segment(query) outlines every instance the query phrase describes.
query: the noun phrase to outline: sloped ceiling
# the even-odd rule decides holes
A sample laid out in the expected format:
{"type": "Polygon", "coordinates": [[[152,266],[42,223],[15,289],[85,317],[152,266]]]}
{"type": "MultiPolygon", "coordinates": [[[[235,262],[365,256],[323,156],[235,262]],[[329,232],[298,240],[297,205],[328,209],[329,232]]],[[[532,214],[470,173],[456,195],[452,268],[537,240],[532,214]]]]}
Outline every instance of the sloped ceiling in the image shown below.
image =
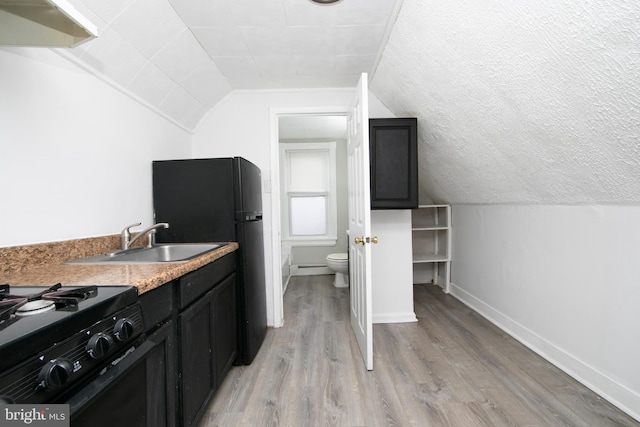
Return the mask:
{"type": "Polygon", "coordinates": [[[399,8],[400,0],[343,0],[337,3],[325,5],[303,0],[70,0],[73,6],[98,27],[99,37],[68,51],[60,51],[128,92],[188,130],[194,130],[207,111],[233,90],[244,89],[270,89],[355,87],[360,73],[373,71],[399,8]]]}
{"type": "Polygon", "coordinates": [[[328,6],[303,0],[69,0],[100,29],[98,38],[63,53],[113,82],[188,130],[194,130],[208,110],[235,89],[354,87],[361,72],[370,72],[370,90],[397,116],[419,117],[420,200],[453,203],[543,203],[547,204],[640,203],[640,1],[583,0],[519,2],[497,0],[489,4],[469,1],[446,2],[431,0],[343,0],[328,6]]]}
{"type": "Polygon", "coordinates": [[[418,116],[421,197],[439,202],[462,203],[543,203],[547,204],[640,203],[640,2],[604,0],[517,2],[502,0],[492,2],[405,0],[370,87],[380,100],[398,116],[418,116]]]}

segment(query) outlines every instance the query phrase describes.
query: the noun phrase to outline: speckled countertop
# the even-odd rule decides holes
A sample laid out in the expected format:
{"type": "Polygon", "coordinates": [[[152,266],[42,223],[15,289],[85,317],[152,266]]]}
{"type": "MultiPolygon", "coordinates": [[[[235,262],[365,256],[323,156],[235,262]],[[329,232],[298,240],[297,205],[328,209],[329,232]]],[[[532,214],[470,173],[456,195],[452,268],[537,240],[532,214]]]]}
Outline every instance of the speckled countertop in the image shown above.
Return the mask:
{"type": "Polygon", "coordinates": [[[131,285],[137,288],[139,294],[147,292],[199,268],[237,250],[239,245],[235,242],[230,242],[220,248],[185,262],[154,264],[87,265],[81,264],[65,264],[61,262],[54,262],[38,266],[34,266],[20,270],[8,271],[0,271],[0,283],[8,283],[13,286],[27,286],[52,285],[58,283],[65,285],[131,285]]]}

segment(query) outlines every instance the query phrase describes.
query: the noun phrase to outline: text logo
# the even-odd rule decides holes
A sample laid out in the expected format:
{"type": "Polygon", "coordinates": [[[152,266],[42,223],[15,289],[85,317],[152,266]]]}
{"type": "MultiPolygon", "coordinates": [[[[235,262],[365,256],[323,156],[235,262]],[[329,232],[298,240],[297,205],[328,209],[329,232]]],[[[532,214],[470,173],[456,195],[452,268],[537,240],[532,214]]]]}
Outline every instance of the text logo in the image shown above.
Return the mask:
{"type": "Polygon", "coordinates": [[[40,405],[20,404],[11,404],[7,405],[0,405],[0,427],[25,426],[50,427],[69,427],[69,405],[63,404],[40,405]]]}

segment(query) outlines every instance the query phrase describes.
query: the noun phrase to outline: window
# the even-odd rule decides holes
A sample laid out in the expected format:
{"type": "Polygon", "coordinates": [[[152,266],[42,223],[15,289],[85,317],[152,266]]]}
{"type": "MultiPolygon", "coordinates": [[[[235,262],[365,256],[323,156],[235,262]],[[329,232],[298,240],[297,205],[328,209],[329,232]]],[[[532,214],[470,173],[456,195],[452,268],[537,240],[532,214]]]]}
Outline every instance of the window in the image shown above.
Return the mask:
{"type": "Polygon", "coordinates": [[[282,207],[282,221],[283,239],[292,245],[335,245],[337,238],[336,166],[336,157],[335,142],[325,142],[321,143],[281,143],[280,148],[282,207]]]}

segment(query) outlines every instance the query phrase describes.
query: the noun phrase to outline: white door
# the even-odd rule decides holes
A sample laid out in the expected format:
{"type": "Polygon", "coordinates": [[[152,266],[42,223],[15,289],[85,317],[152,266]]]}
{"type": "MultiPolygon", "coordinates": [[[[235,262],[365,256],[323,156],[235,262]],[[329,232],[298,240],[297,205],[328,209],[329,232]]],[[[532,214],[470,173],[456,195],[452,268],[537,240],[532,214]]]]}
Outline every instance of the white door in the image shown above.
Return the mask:
{"type": "Polygon", "coordinates": [[[368,96],[367,73],[362,73],[349,113],[348,124],[349,138],[348,142],[349,212],[349,227],[350,299],[351,324],[361,350],[367,371],[373,369],[372,298],[371,275],[371,250],[370,239],[371,233],[369,155],[368,96]]]}

